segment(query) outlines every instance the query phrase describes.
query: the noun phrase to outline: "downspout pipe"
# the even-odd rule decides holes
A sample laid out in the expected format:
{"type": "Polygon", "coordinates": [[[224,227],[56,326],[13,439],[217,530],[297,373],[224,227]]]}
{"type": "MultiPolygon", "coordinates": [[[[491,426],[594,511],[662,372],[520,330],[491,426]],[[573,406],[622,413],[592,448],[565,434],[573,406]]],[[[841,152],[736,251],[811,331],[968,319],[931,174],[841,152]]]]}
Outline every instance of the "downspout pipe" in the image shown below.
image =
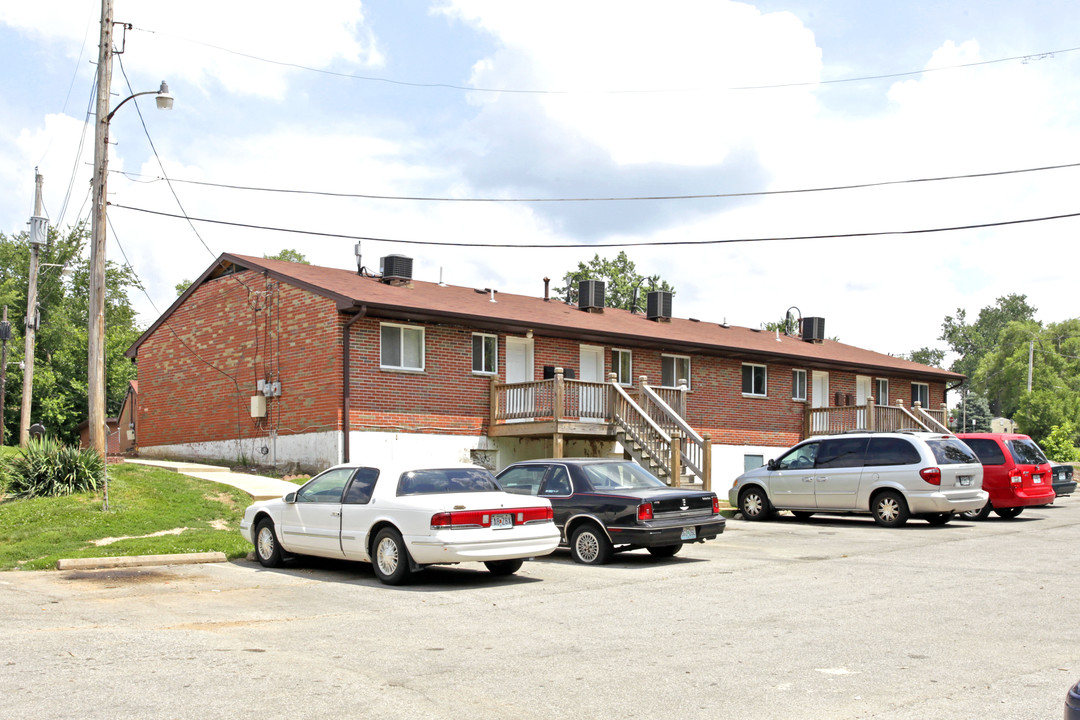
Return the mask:
{"type": "Polygon", "coordinates": [[[351,328],[354,324],[365,317],[367,313],[367,308],[364,304],[344,325],[342,341],[343,353],[343,388],[342,403],[343,453],[342,462],[348,462],[350,455],[350,390],[351,386],[350,377],[351,328]]]}

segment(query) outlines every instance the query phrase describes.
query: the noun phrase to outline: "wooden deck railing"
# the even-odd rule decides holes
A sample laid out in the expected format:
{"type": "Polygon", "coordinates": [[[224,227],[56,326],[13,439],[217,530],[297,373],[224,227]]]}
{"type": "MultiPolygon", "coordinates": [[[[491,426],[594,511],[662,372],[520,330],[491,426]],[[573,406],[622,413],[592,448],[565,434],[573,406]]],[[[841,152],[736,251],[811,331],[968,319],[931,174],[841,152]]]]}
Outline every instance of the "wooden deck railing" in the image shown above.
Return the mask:
{"type": "Polygon", "coordinates": [[[681,449],[681,463],[699,477],[704,478],[709,474],[707,469],[711,445],[710,438],[701,435],[684,420],[687,387],[684,381],[678,388],[654,388],[648,385],[646,376],[641,376],[639,387],[641,408],[670,436],[677,434],[682,438],[681,449]],[[683,412],[677,411],[681,407],[683,412]]]}
{"type": "Polygon", "coordinates": [[[628,439],[636,444],[670,477],[673,463],[671,457],[672,437],[635,402],[621,385],[614,383],[613,420],[615,425],[622,429],[628,439]]]}
{"type": "Polygon", "coordinates": [[[923,409],[917,402],[910,410],[903,406],[903,401],[898,399],[895,406],[874,405],[874,398],[869,397],[865,405],[859,405],[817,408],[806,408],[804,415],[804,437],[837,433],[854,430],[881,431],[914,430],[951,433],[947,426],[947,409],[945,405],[936,410],[923,409]]]}

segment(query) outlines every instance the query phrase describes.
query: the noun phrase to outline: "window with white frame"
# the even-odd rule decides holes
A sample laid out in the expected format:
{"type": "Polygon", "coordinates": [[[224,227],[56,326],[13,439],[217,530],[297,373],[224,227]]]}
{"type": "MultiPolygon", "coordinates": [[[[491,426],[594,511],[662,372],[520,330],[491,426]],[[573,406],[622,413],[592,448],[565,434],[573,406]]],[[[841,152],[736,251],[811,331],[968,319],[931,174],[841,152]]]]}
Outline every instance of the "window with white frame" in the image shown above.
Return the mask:
{"type": "Polygon", "coordinates": [[[621,349],[612,349],[612,370],[616,375],[617,382],[622,385],[633,385],[631,350],[621,349]]]}
{"type": "Polygon", "coordinates": [[[749,364],[744,363],[742,366],[742,391],[743,395],[763,397],[767,395],[767,370],[765,365],[749,364]]]}
{"type": "Polygon", "coordinates": [[[792,400],[805,401],[807,398],[807,374],[805,370],[801,370],[795,369],[792,374],[792,400]]]}
{"type": "Polygon", "coordinates": [[[876,379],[875,396],[875,404],[884,406],[889,404],[889,383],[887,379],[881,378],[876,379]]]}
{"type": "Polygon", "coordinates": [[[419,371],[424,369],[425,341],[424,327],[390,324],[382,324],[380,328],[381,351],[380,356],[380,367],[386,369],[409,370],[419,371]]]}
{"type": "Polygon", "coordinates": [[[925,383],[912,383],[912,406],[915,402],[919,402],[924,409],[929,407],[929,386],[925,383]]]}
{"type": "Polygon", "coordinates": [[[497,355],[498,339],[496,335],[475,333],[472,336],[472,369],[474,373],[483,374],[496,374],[498,370],[497,355]]]}
{"type": "Polygon", "coordinates": [[[686,356],[662,355],[662,386],[667,387],[677,387],[681,381],[685,380],[688,390],[690,386],[690,358],[686,356]]]}

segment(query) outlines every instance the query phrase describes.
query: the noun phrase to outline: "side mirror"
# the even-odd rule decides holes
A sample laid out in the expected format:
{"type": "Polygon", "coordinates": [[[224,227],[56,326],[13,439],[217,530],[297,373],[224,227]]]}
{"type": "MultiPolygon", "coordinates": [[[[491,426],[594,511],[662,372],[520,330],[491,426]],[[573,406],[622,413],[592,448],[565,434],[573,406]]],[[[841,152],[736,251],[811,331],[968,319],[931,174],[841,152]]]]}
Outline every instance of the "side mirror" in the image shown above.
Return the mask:
{"type": "Polygon", "coordinates": [[[767,469],[770,471],[776,471],[779,465],[777,459],[770,459],[767,463],[767,469]]]}
{"type": "Polygon", "coordinates": [[[283,501],[287,504],[294,504],[296,501],[297,492],[290,492],[284,496],[283,501]]]}

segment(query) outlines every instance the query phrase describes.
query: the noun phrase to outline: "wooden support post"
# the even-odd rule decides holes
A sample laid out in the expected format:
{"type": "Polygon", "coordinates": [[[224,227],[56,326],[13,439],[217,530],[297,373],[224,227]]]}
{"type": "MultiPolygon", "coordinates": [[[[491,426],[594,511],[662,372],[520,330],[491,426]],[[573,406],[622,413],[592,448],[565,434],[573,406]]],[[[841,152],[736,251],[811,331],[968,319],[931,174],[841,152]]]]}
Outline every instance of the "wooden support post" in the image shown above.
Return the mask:
{"type": "Polygon", "coordinates": [[[875,405],[875,400],[873,396],[869,396],[866,401],[866,405],[865,409],[866,415],[866,426],[867,430],[872,431],[876,430],[875,405]]]}
{"type": "Polygon", "coordinates": [[[565,405],[564,400],[565,385],[564,378],[564,369],[561,367],[555,367],[555,374],[554,405],[553,411],[556,428],[564,415],[564,409],[565,405]]]}
{"type": "Polygon", "coordinates": [[[490,383],[490,416],[489,427],[493,427],[497,422],[499,412],[498,383],[497,377],[492,377],[490,383]]]}
{"type": "Polygon", "coordinates": [[[564,457],[564,438],[562,432],[557,432],[553,434],[553,448],[552,457],[558,459],[564,457]]]}
{"type": "Polygon", "coordinates": [[[678,487],[681,481],[682,470],[681,459],[681,434],[677,429],[671,433],[671,440],[670,485],[673,487],[678,487]]]}
{"type": "Polygon", "coordinates": [[[949,415],[947,405],[946,403],[940,403],[940,409],[942,413],[942,424],[945,428],[949,429],[949,415]]]}
{"type": "Polygon", "coordinates": [[[703,490],[707,491],[711,490],[711,462],[712,450],[711,435],[708,433],[702,433],[703,440],[702,457],[702,474],[703,490]]]}

